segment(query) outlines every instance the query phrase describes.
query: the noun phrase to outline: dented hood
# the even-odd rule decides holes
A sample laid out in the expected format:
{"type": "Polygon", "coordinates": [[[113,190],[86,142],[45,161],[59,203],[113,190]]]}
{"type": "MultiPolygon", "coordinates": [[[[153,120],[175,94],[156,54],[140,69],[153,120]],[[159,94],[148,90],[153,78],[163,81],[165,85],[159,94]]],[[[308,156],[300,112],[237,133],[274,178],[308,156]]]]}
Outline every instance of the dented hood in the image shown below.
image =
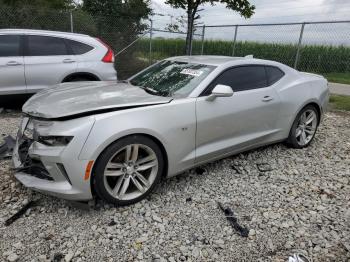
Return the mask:
{"type": "Polygon", "coordinates": [[[149,94],[142,89],[126,83],[106,82],[74,82],[61,84],[44,90],[31,97],[23,106],[23,112],[32,116],[43,118],[55,119],[73,116],[85,115],[116,110],[126,109],[136,107],[160,104],[170,102],[172,98],[153,95],[149,94]]]}

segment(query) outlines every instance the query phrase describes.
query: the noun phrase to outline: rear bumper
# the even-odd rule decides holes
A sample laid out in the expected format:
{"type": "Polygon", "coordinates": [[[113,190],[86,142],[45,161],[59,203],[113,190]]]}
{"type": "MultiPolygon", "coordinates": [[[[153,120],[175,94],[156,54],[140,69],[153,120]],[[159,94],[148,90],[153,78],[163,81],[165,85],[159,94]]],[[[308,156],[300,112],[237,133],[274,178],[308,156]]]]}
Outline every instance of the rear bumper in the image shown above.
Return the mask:
{"type": "Polygon", "coordinates": [[[328,111],[330,95],[330,91],[328,87],[327,88],[323,94],[322,95],[320,101],[321,105],[319,106],[321,107],[320,109],[321,111],[320,122],[322,122],[324,118],[325,113],[329,112],[328,111]]]}
{"type": "MultiPolygon", "coordinates": [[[[24,138],[23,133],[28,120],[24,119],[21,125],[18,133],[15,147],[13,151],[12,161],[15,168],[15,178],[25,186],[36,191],[50,195],[68,200],[72,200],[79,201],[92,199],[90,180],[84,180],[84,173],[89,160],[80,160],[78,156],[90,130],[85,128],[77,130],[72,141],[66,146],[55,147],[47,146],[35,141],[30,141],[26,147],[23,147],[23,142],[28,139],[24,138]]],[[[73,126],[80,125],[76,121],[73,126]]],[[[62,122],[57,125],[64,125],[62,122]]]]}

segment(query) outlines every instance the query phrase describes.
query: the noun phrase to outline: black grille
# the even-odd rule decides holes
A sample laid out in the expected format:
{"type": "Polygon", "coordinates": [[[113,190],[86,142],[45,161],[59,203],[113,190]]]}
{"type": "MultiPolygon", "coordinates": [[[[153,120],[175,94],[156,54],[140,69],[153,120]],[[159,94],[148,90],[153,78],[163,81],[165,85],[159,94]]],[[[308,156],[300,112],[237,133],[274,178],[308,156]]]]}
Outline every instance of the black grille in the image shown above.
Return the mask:
{"type": "Polygon", "coordinates": [[[53,178],[52,178],[47,170],[40,160],[33,159],[29,156],[28,152],[29,148],[33,142],[34,141],[24,136],[20,138],[18,150],[19,157],[21,162],[21,166],[15,170],[21,172],[22,172],[33,176],[42,179],[53,181],[53,178]]]}

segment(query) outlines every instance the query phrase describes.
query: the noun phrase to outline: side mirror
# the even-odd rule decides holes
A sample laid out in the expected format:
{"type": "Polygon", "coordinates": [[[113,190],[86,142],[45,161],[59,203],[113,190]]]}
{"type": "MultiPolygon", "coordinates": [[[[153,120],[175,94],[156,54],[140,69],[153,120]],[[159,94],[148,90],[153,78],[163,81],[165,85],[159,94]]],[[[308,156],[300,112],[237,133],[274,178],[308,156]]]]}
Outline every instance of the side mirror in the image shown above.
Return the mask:
{"type": "Polygon", "coordinates": [[[234,93],[231,87],[230,86],[218,84],[219,85],[216,85],[212,91],[212,93],[208,96],[206,100],[208,101],[212,101],[216,99],[214,98],[221,97],[231,97],[234,93]]]}

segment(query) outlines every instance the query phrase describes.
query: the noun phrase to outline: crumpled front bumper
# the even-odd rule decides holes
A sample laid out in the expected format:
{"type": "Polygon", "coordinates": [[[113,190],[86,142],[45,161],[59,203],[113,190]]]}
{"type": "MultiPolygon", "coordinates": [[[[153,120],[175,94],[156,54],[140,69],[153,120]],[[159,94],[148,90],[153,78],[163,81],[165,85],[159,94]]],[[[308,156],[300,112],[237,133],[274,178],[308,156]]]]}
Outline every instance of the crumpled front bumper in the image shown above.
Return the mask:
{"type": "Polygon", "coordinates": [[[42,128],[38,125],[38,131],[48,135],[53,134],[57,135],[68,134],[74,136],[71,142],[65,146],[48,146],[31,140],[27,148],[23,146],[23,142],[28,139],[23,134],[29,119],[25,117],[22,121],[18,133],[12,159],[15,170],[15,176],[23,185],[36,191],[69,200],[88,200],[92,198],[90,184],[90,180],[84,180],[85,170],[89,160],[79,159],[79,155],[82,148],[92,127],[93,123],[93,119],[85,119],[85,122],[78,119],[61,122],[53,122],[51,126],[42,128]]]}

